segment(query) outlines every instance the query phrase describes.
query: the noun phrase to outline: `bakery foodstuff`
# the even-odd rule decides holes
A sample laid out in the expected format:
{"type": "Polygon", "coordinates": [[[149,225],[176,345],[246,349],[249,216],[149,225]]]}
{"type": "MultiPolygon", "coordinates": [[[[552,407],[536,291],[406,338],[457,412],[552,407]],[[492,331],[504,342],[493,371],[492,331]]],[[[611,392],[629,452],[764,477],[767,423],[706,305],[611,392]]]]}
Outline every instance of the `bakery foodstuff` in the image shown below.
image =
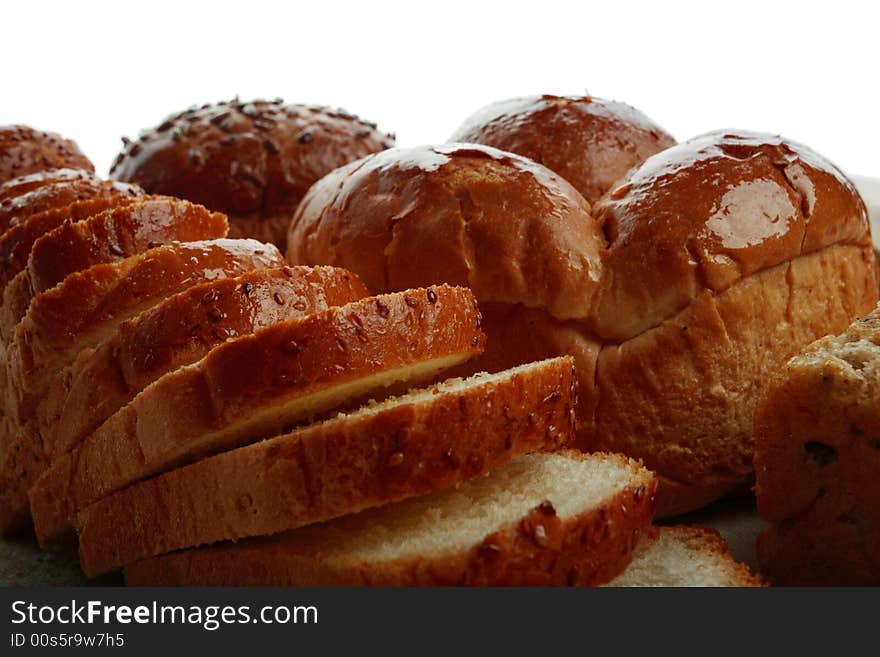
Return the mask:
{"type": "Polygon", "coordinates": [[[69,182],[73,180],[96,179],[94,172],[82,169],[63,168],[40,171],[16,177],[0,184],[0,206],[15,197],[45,185],[60,182],[69,182]]]}
{"type": "Polygon", "coordinates": [[[880,446],[880,316],[876,311],[854,323],[839,336],[828,336],[810,345],[787,363],[755,411],[757,496],[759,513],[772,524],[759,538],[758,553],[763,570],[775,585],[880,585],[880,446]]]}
{"type": "Polygon", "coordinates": [[[694,526],[663,526],[644,532],[630,564],[622,573],[605,585],[612,587],[755,587],[762,586],[762,580],[751,573],[749,567],[734,560],[721,536],[715,530],[694,526]]]}
{"type": "Polygon", "coordinates": [[[301,429],[212,457],[124,489],[84,509],[76,518],[82,568],[92,576],[158,554],[220,541],[272,534],[432,492],[487,473],[524,453],[560,449],[574,440],[576,389],[571,358],[560,358],[522,366],[495,375],[481,374],[465,379],[454,379],[359,409],[301,429]]]}
{"type": "Polygon", "coordinates": [[[68,368],[55,378],[38,410],[40,433],[50,456],[56,457],[68,451],[147,386],[165,374],[198,360],[224,341],[249,334],[278,322],[324,310],[366,297],[369,293],[357,277],[344,270],[328,267],[286,267],[250,271],[237,277],[206,282],[179,293],[121,324],[114,335],[97,349],[84,350],[68,368]],[[286,301],[279,305],[277,297],[286,301]]]}
{"type": "Polygon", "coordinates": [[[220,345],[198,362],[168,374],[149,386],[71,452],[57,460],[30,490],[31,509],[38,538],[43,541],[62,528],[75,512],[123,486],[205,456],[262,439],[364,396],[372,396],[395,384],[427,381],[439,372],[468,360],[483,349],[484,337],[479,328],[480,316],[471,292],[465,289],[440,286],[365,299],[305,317],[286,321],[220,345]]]}
{"type": "Polygon", "coordinates": [[[29,217],[24,221],[12,226],[0,236],[0,291],[4,289],[17,274],[25,269],[33,245],[42,236],[67,222],[79,222],[105,210],[125,206],[143,197],[136,194],[123,193],[115,195],[94,197],[74,202],[64,206],[50,209],[29,217]]]}
{"type": "Polygon", "coordinates": [[[235,100],[196,107],[167,118],[157,127],[144,133],[136,140],[127,143],[111,169],[111,176],[119,180],[136,182],[149,192],[186,198],[224,212],[231,218],[231,237],[250,237],[274,243],[283,249],[290,216],[310,185],[328,172],[351,161],[393,145],[394,138],[377,130],[375,125],[340,110],[308,105],[285,105],[282,100],[244,102],[235,100]]]}
{"type": "Polygon", "coordinates": [[[41,185],[27,192],[13,196],[0,203],[0,232],[5,232],[11,227],[24,222],[34,215],[56,208],[61,208],[75,202],[98,197],[111,197],[143,194],[143,190],[135,185],[112,181],[103,181],[93,177],[86,177],[52,182],[41,185]]]}
{"type": "Polygon", "coordinates": [[[618,455],[586,455],[574,452],[524,455],[486,477],[477,478],[450,489],[276,536],[172,553],[133,564],[124,569],[128,585],[295,585],[300,586],[365,585],[387,586],[442,585],[588,585],[607,581],[626,567],[639,536],[651,520],[655,482],[651,474],[635,462],[618,455]]]}
{"type": "Polygon", "coordinates": [[[94,166],[80,150],[76,143],[53,132],[42,131],[23,125],[0,125],[0,183],[28,174],[53,169],[67,168],[94,171],[94,166]]]}
{"type": "Polygon", "coordinates": [[[624,103],[586,96],[558,96],[546,94],[497,102],[483,108],[464,121],[451,137],[450,142],[478,143],[515,153],[533,160],[553,170],[573,185],[590,203],[594,203],[621,177],[650,156],[675,144],[675,139],[640,111],[624,103]]]}
{"type": "Polygon", "coordinates": [[[8,410],[23,417],[33,410],[33,404],[45,393],[52,378],[75,358],[81,350],[102,343],[114,332],[119,323],[153,305],[159,300],[204,281],[283,264],[280,255],[273,246],[250,240],[213,240],[163,245],[117,262],[97,265],[70,275],[59,285],[35,297],[23,319],[15,326],[14,337],[7,349],[8,388],[14,395],[14,402],[8,410]]]}
{"type": "Polygon", "coordinates": [[[28,276],[35,294],[45,291],[60,283],[69,275],[98,264],[118,261],[160,245],[176,241],[185,242],[221,238],[227,236],[228,220],[224,215],[186,201],[165,197],[144,198],[94,214],[82,221],[66,221],[34,243],[28,258],[28,276]]]}
{"type": "Polygon", "coordinates": [[[877,303],[877,270],[864,203],[841,171],[808,148],[775,136],[717,131],[658,152],[632,171],[593,208],[569,185],[544,167],[489,147],[461,145],[385,151],[335,171],[311,187],[292,220],[286,257],[295,264],[334,264],[356,271],[374,292],[442,281],[471,285],[480,301],[488,350],[472,367],[493,370],[566,352],[576,357],[580,381],[581,444],[593,450],[620,451],[641,459],[662,477],[658,509],[663,516],[695,508],[748,484],[752,475],[752,412],[770,374],[802,346],[868,312],[877,303]]]}
{"type": "MultiPolygon", "coordinates": [[[[59,285],[35,297],[22,321],[15,328],[15,337],[7,348],[5,426],[8,435],[5,450],[11,450],[0,475],[0,533],[6,533],[12,528],[4,523],[23,516],[27,507],[27,491],[45,466],[45,452],[34,413],[56,375],[83,350],[99,345],[110,337],[121,322],[175,293],[206,281],[282,264],[280,253],[272,246],[249,240],[217,240],[164,245],[114,263],[98,265],[70,275],[59,285]]],[[[207,221],[207,229],[226,231],[221,216],[207,221]]]]}
{"type": "Polygon", "coordinates": [[[121,260],[160,245],[178,241],[204,240],[225,237],[229,227],[226,217],[185,201],[158,197],[110,197],[110,210],[94,200],[80,202],[31,217],[28,221],[12,228],[0,237],[0,261],[5,267],[0,281],[3,285],[3,307],[0,311],[0,336],[11,336],[14,328],[24,316],[34,296],[59,284],[70,274],[87,269],[92,266],[121,260]]]}

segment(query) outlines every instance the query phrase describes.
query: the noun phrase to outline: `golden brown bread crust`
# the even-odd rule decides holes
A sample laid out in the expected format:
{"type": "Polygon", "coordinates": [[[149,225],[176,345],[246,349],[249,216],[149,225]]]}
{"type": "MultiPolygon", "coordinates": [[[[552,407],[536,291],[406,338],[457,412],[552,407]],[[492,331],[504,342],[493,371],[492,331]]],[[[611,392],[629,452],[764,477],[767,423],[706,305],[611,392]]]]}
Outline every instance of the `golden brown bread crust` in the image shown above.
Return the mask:
{"type": "MultiPolygon", "coordinates": [[[[292,221],[287,257],[293,263],[340,265],[361,274],[376,292],[444,280],[470,284],[481,301],[489,340],[485,367],[507,367],[532,357],[568,353],[577,356],[581,386],[581,443],[587,447],[626,451],[642,458],[674,487],[667,498],[661,485],[659,508],[662,514],[694,508],[750,481],[751,413],[770,372],[805,344],[869,311],[877,302],[877,271],[865,206],[855,189],[835,167],[805,147],[772,136],[749,133],[711,133],[653,155],[596,204],[592,218],[587,205],[573,190],[534,176],[527,186],[512,160],[488,157],[492,167],[464,153],[451,157],[436,149],[389,150],[334,172],[311,188],[292,221]],[[546,272],[531,265],[537,261],[549,263],[546,272]]],[[[446,146],[451,153],[472,147],[446,146]]]]}
{"type": "Polygon", "coordinates": [[[144,193],[138,186],[114,181],[102,181],[95,178],[84,178],[50,183],[42,185],[32,190],[5,200],[0,205],[0,233],[5,232],[11,227],[24,222],[31,216],[55,208],[61,208],[75,202],[100,196],[139,195],[144,193]]]}
{"type": "Polygon", "coordinates": [[[127,194],[100,196],[74,202],[65,206],[44,211],[31,216],[21,223],[12,226],[0,236],[0,290],[4,289],[17,274],[25,269],[34,243],[42,236],[60,226],[66,221],[77,222],[110,208],[121,207],[134,202],[140,197],[127,194]]]}
{"type": "Polygon", "coordinates": [[[41,457],[41,451],[34,449],[34,445],[39,443],[39,438],[32,434],[33,425],[27,424],[22,431],[14,435],[10,441],[0,453],[0,537],[15,535],[29,527],[29,517],[27,491],[44,467],[44,461],[41,457]]]}
{"type": "Polygon", "coordinates": [[[351,161],[393,145],[393,137],[382,133],[375,126],[343,111],[308,105],[285,105],[281,100],[244,102],[236,100],[205,105],[169,117],[159,126],[126,145],[111,169],[111,176],[119,180],[137,182],[150,192],[186,198],[228,214],[231,221],[231,235],[254,238],[275,243],[283,249],[290,216],[310,185],[330,171],[351,161]]]}
{"type": "Polygon", "coordinates": [[[34,297],[24,317],[16,327],[7,354],[9,404],[6,410],[18,418],[28,417],[55,374],[72,361],[81,349],[102,343],[117,324],[168,296],[208,280],[238,275],[247,271],[283,265],[283,260],[275,247],[250,240],[230,240],[222,239],[160,246],[118,262],[98,265],[70,275],[59,285],[34,297]]]}
{"type": "Polygon", "coordinates": [[[570,185],[548,169],[519,156],[481,145],[449,145],[388,150],[334,171],[311,188],[296,213],[290,227],[287,256],[292,264],[333,264],[346,262],[374,292],[418,286],[417,281],[441,281],[471,287],[482,302],[495,302],[547,309],[554,317],[564,320],[588,316],[601,273],[600,251],[605,243],[599,226],[590,218],[589,205],[570,185]]]}
{"type": "Polygon", "coordinates": [[[795,350],[831,330],[838,330],[875,303],[872,270],[870,247],[840,246],[816,252],[748,277],[718,295],[705,291],[680,314],[620,345],[606,345],[599,354],[595,384],[599,392],[593,432],[586,444],[593,449],[620,450],[639,458],[676,485],[667,494],[661,481],[660,512],[667,516],[693,507],[705,491],[704,504],[748,482],[752,471],[752,411],[763,387],[795,350]]]}
{"type": "Polygon", "coordinates": [[[282,322],[216,347],[198,363],[162,377],[109,419],[72,452],[58,459],[29,492],[37,538],[43,541],[65,525],[77,510],[124,486],[177,465],[279,433],[291,425],[334,409],[351,396],[344,385],[362,380],[372,394],[405,377],[394,372],[421,364],[432,366],[423,376],[430,378],[450,359],[461,362],[482,351],[485,339],[479,327],[480,315],[470,289],[441,286],[370,298],[302,318],[282,322]],[[287,410],[283,406],[310,398],[308,405],[287,410]],[[397,377],[392,381],[372,379],[383,373],[397,377]]]}
{"type": "Polygon", "coordinates": [[[344,270],[328,267],[286,267],[254,271],[232,278],[204,283],[173,296],[122,324],[112,338],[95,350],[87,350],[53,381],[46,398],[38,410],[41,434],[50,456],[57,456],[68,451],[147,386],[165,374],[197,360],[226,340],[249,334],[278,322],[365,298],[369,293],[357,277],[344,270]],[[276,302],[276,295],[285,300],[284,305],[276,302]]]}
{"type": "Polygon", "coordinates": [[[852,184],[837,168],[806,147],[768,134],[716,132],[697,137],[654,156],[632,172],[593,209],[609,240],[603,283],[593,322],[594,330],[607,339],[620,342],[637,335],[678,313],[704,290],[719,293],[749,275],[834,244],[871,245],[871,239],[866,206],[852,184]]]}
{"type": "Polygon", "coordinates": [[[851,325],[841,336],[820,339],[788,362],[758,405],[755,414],[757,492],[759,513],[772,525],[758,540],[758,554],[764,570],[774,583],[784,585],[880,585],[880,440],[880,316],[875,312],[851,325]]]}
{"type": "Polygon", "coordinates": [[[118,261],[154,247],[176,241],[185,242],[214,239],[226,237],[229,224],[225,215],[208,211],[204,206],[195,205],[187,201],[165,197],[141,199],[121,207],[110,209],[78,222],[73,219],[69,222],[63,223],[34,243],[27,263],[29,276],[35,295],[48,290],[64,280],[69,275],[98,264],[118,261]]]}
{"type": "Polygon", "coordinates": [[[539,450],[557,450],[571,443],[575,436],[576,383],[572,358],[558,358],[498,380],[418,401],[387,407],[368,415],[342,417],[212,457],[127,488],[84,509],[76,518],[82,568],[91,576],[153,556],[178,549],[253,536],[269,535],[442,489],[487,473],[517,456],[539,450]]]}
{"type": "Polygon", "coordinates": [[[449,141],[484,144],[527,157],[554,171],[568,181],[591,203],[596,202],[620,177],[652,155],[675,144],[674,138],[641,112],[623,103],[584,96],[558,96],[546,95],[518,98],[491,104],[472,115],[453,134],[449,141]]]}
{"type": "Polygon", "coordinates": [[[69,182],[75,180],[98,180],[97,176],[92,172],[80,169],[63,168],[46,170],[17,177],[0,184],[0,207],[9,207],[6,201],[20,195],[46,185],[58,182],[69,182]]]}
{"type": "Polygon", "coordinates": [[[0,126],[0,183],[31,173],[61,168],[80,169],[94,172],[94,166],[82,152],[74,141],[63,138],[55,132],[42,131],[23,125],[0,126]]]}
{"type": "MultiPolygon", "coordinates": [[[[603,505],[562,521],[551,506],[542,503],[517,522],[503,527],[463,552],[430,554],[379,562],[339,562],[322,552],[323,525],[301,528],[281,535],[176,552],[135,563],[125,568],[126,584],[134,586],[591,586],[609,581],[627,566],[641,533],[648,527],[654,511],[656,482],[652,480],[625,487],[603,505]],[[543,539],[535,539],[539,525],[543,539]]],[[[382,508],[327,523],[341,529],[371,514],[382,514],[382,508]]],[[[604,458],[624,458],[618,455],[608,455],[604,458]]]]}

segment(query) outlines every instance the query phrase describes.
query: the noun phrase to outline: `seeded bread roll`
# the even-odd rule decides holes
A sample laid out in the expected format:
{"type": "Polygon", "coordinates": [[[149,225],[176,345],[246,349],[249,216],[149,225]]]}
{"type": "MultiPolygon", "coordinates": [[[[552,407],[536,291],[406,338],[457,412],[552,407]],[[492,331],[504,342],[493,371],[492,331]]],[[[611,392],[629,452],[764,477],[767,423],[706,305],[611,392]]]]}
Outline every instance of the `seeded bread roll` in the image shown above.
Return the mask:
{"type": "Polygon", "coordinates": [[[880,315],[877,311],[854,323],[841,335],[822,338],[789,361],[759,404],[755,412],[757,493],[759,512],[771,525],[758,539],[758,554],[763,570],[775,585],[880,585],[880,399],[880,315]]]}
{"type": "Polygon", "coordinates": [[[508,100],[491,104],[472,115],[454,133],[450,141],[483,144],[522,155],[542,164],[565,178],[592,204],[620,177],[652,155],[675,144],[674,138],[641,112],[623,103],[585,96],[565,96],[543,95],[508,100]]]}
{"type": "Polygon", "coordinates": [[[375,125],[340,110],[306,105],[285,105],[281,100],[242,102],[237,100],[204,105],[169,117],[157,127],[144,133],[135,141],[127,142],[111,169],[111,176],[119,180],[136,182],[150,192],[186,198],[230,215],[232,237],[251,237],[284,247],[287,226],[294,210],[310,185],[330,171],[351,161],[393,145],[393,137],[377,130],[375,125]]]}
{"type": "Polygon", "coordinates": [[[751,482],[752,410],[771,373],[801,347],[869,312],[877,302],[877,267],[864,203],[841,171],[806,147],[767,134],[718,132],[699,137],[652,156],[600,200],[593,209],[566,181],[529,160],[485,146],[457,145],[386,151],[335,171],[312,187],[292,220],[287,256],[293,264],[334,264],[356,271],[375,292],[445,281],[472,286],[481,304],[489,348],[474,366],[491,370],[564,353],[576,357],[581,387],[581,446],[636,456],[661,475],[659,513],[667,515],[696,508],[751,482]]]}
{"type": "Polygon", "coordinates": [[[76,143],[52,132],[42,131],[23,125],[0,126],[0,183],[28,174],[52,169],[67,168],[94,171],[94,166],[80,150],[76,143]]]}

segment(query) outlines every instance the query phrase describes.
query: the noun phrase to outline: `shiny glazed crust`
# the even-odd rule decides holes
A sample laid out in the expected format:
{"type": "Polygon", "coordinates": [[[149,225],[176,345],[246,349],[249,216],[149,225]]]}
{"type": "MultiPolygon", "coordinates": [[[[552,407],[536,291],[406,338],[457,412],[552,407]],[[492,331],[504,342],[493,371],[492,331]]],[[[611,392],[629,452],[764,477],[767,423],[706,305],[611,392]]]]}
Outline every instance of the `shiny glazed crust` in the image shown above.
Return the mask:
{"type": "Polygon", "coordinates": [[[41,434],[52,457],[67,452],[143,389],[165,374],[198,360],[219,344],[270,326],[275,323],[351,302],[367,296],[368,292],[356,276],[344,270],[330,267],[284,267],[253,271],[236,277],[201,284],[171,297],[120,325],[114,336],[95,350],[87,350],[53,381],[46,398],[38,410],[41,434]]]}
{"type": "Polygon", "coordinates": [[[701,136],[653,155],[613,187],[592,209],[572,188],[531,169],[527,177],[515,156],[465,145],[385,151],[336,171],[311,188],[292,221],[287,258],[297,264],[331,263],[353,269],[377,292],[447,280],[472,286],[485,312],[489,349],[484,357],[492,368],[562,353],[576,355],[581,385],[581,445],[591,448],[625,452],[644,459],[672,488],[660,485],[659,513],[666,515],[699,507],[751,480],[752,410],[771,373],[802,346],[870,311],[877,302],[877,273],[866,210],[853,185],[832,165],[806,147],[770,135],[724,132],[701,136]]]}
{"type": "Polygon", "coordinates": [[[294,210],[310,185],[330,171],[351,161],[393,145],[393,137],[377,131],[376,126],[340,110],[306,105],[285,105],[281,100],[244,102],[237,100],[205,105],[168,117],[162,124],[126,145],[111,169],[111,176],[119,180],[136,182],[152,193],[166,194],[192,200],[230,215],[232,237],[250,237],[284,246],[287,225],[294,210]]]}
{"type": "Polygon", "coordinates": [[[254,334],[224,343],[197,363],[162,377],[106,422],[73,451],[57,460],[30,491],[31,509],[38,538],[43,540],[62,527],[78,510],[123,486],[189,461],[277,434],[289,426],[339,407],[347,385],[364,381],[369,387],[364,393],[378,392],[408,376],[394,373],[421,365],[429,368],[423,375],[433,377],[447,360],[463,361],[481,351],[485,339],[479,328],[479,314],[472,293],[467,289],[443,286],[369,298],[302,318],[277,323],[254,334]],[[303,399],[307,406],[286,409],[303,399]]]}
{"type": "Polygon", "coordinates": [[[35,297],[24,317],[15,329],[14,338],[7,350],[8,390],[13,402],[8,410],[20,418],[28,416],[56,373],[72,361],[81,350],[102,343],[121,321],[153,305],[159,300],[207,280],[237,275],[250,270],[279,266],[284,263],[275,247],[250,240],[222,240],[215,240],[164,245],[114,263],[102,264],[68,276],[61,284],[35,297]]]}
{"type": "Polygon", "coordinates": [[[543,95],[515,99],[494,103],[480,110],[466,120],[450,138],[451,142],[479,143],[522,155],[539,163],[556,172],[575,187],[591,203],[596,202],[618,179],[650,156],[675,144],[674,138],[641,112],[623,103],[584,96],[563,96],[543,95]]]}

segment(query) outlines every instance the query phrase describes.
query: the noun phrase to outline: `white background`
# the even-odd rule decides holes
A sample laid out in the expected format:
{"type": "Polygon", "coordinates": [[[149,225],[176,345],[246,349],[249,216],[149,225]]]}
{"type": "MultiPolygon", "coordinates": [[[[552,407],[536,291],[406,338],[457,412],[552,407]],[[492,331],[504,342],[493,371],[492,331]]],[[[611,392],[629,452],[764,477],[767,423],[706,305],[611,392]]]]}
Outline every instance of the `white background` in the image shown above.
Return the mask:
{"type": "Polygon", "coordinates": [[[338,105],[379,123],[384,130],[396,132],[401,145],[444,141],[467,114],[492,101],[518,95],[585,92],[629,102],[646,112],[680,139],[714,128],[737,127],[779,132],[813,146],[852,173],[880,176],[880,82],[877,78],[879,28],[872,2],[674,2],[512,2],[336,2],[328,0],[294,3],[242,0],[238,2],[44,2],[15,0],[0,3],[0,123],[23,122],[73,136],[104,173],[119,147],[119,137],[158,123],[163,116],[192,104],[232,97],[283,97],[288,101],[338,105]]]}

